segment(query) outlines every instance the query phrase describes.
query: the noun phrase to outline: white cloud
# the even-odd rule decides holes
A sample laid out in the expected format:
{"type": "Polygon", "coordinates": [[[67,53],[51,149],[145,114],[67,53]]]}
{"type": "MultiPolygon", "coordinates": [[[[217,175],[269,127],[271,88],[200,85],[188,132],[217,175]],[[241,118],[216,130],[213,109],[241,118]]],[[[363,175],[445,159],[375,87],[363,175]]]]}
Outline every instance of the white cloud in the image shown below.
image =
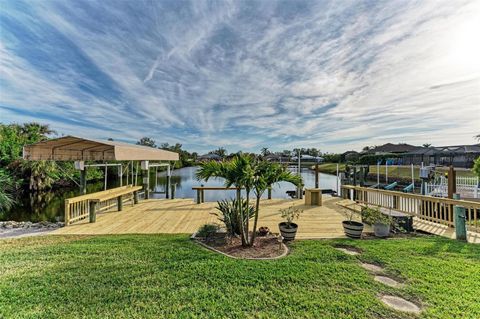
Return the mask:
{"type": "MultiPolygon", "coordinates": [[[[480,125],[480,46],[475,34],[479,28],[480,5],[478,1],[394,1],[382,3],[312,2],[269,2],[248,3],[194,1],[190,3],[162,2],[83,3],[43,2],[31,3],[34,11],[30,14],[11,9],[4,14],[18,20],[39,38],[50,36],[44,26],[51,27],[64,37],[56,45],[65,41],[89,61],[85,68],[95,68],[105,76],[105,81],[82,71],[79,65],[62,55],[62,66],[51,75],[27,54],[19,54],[16,42],[25,40],[14,35],[2,38],[1,54],[2,80],[11,90],[0,92],[0,103],[23,111],[43,111],[58,115],[52,122],[67,133],[101,134],[102,127],[121,130],[112,137],[134,139],[145,135],[171,143],[177,140],[197,151],[225,145],[232,151],[239,149],[257,149],[265,145],[273,149],[302,146],[316,146],[328,151],[337,151],[386,142],[449,144],[472,143],[480,125]],[[96,127],[88,132],[80,125],[62,123],[61,118],[81,117],[96,127]],[[116,91],[100,96],[95,92],[107,85],[106,80],[116,91]],[[93,92],[83,89],[79,84],[98,90],[93,92]]],[[[53,42],[38,44],[39,49],[49,51],[53,42]]],[[[20,118],[9,110],[9,118],[20,118]]]]}

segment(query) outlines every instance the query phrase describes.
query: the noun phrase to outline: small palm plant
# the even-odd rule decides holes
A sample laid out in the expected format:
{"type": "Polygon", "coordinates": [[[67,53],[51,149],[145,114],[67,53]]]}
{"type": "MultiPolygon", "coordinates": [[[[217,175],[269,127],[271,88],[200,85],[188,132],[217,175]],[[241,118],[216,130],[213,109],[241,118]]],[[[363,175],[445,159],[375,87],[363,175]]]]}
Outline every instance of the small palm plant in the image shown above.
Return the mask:
{"type": "Polygon", "coordinates": [[[264,161],[259,161],[250,155],[240,153],[235,155],[232,160],[219,162],[213,161],[202,163],[196,175],[198,179],[207,181],[211,178],[219,177],[225,179],[224,185],[227,187],[235,186],[236,190],[236,199],[238,215],[238,223],[240,226],[240,234],[243,247],[252,246],[255,240],[260,206],[260,200],[265,191],[274,184],[283,181],[291,182],[296,185],[301,184],[301,177],[293,174],[281,165],[264,161]],[[245,207],[250,207],[250,196],[253,190],[256,199],[254,222],[253,228],[249,237],[249,221],[248,214],[245,207]],[[243,204],[241,193],[242,188],[245,190],[245,206],[243,204]]]}
{"type": "Polygon", "coordinates": [[[249,239],[248,235],[249,223],[249,219],[245,218],[245,214],[243,210],[241,192],[242,188],[245,189],[246,195],[246,206],[249,206],[250,193],[253,186],[254,166],[254,159],[248,155],[240,153],[234,156],[233,160],[219,162],[211,161],[203,163],[200,167],[196,174],[197,178],[207,181],[211,178],[219,177],[225,179],[224,185],[227,187],[235,186],[236,190],[236,198],[239,212],[238,216],[240,228],[240,234],[243,247],[249,246],[249,239]]]}
{"type": "Polygon", "coordinates": [[[260,208],[260,201],[262,196],[266,190],[270,188],[275,184],[281,182],[288,182],[293,184],[297,186],[301,184],[302,180],[301,176],[296,175],[289,171],[283,166],[279,164],[265,161],[257,163],[256,168],[254,182],[254,192],[256,196],[255,214],[253,231],[252,240],[252,244],[255,239],[258,220],[260,208]]]}
{"type": "MultiPolygon", "coordinates": [[[[224,223],[225,226],[229,235],[232,236],[240,235],[240,228],[238,212],[238,204],[236,198],[231,200],[225,200],[217,202],[218,206],[216,207],[219,212],[210,213],[218,217],[219,220],[224,223]]],[[[247,207],[247,204],[245,200],[242,200],[242,211],[245,212],[244,218],[251,218],[254,216],[255,212],[254,208],[251,205],[247,207]]]]}

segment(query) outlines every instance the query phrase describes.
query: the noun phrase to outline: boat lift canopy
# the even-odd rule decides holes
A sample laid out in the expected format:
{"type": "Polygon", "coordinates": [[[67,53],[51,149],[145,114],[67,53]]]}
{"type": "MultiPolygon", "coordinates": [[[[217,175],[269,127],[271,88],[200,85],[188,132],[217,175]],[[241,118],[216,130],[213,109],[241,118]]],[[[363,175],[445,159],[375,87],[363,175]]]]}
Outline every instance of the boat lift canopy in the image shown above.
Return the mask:
{"type": "Polygon", "coordinates": [[[145,146],[137,145],[114,141],[110,141],[89,139],[71,136],[67,136],[59,138],[52,139],[24,146],[23,151],[23,159],[32,161],[39,160],[70,161],[159,161],[178,161],[180,157],[178,153],[145,146]]]}
{"type": "MultiPolygon", "coordinates": [[[[138,161],[141,161],[141,169],[146,172],[143,183],[144,184],[145,196],[148,200],[149,194],[149,167],[167,166],[167,186],[166,197],[169,198],[168,191],[170,183],[170,164],[149,163],[149,161],[178,161],[180,157],[178,153],[145,146],[131,144],[120,142],[89,139],[71,136],[66,136],[60,138],[52,139],[24,146],[23,151],[23,159],[31,161],[49,160],[54,161],[75,161],[75,168],[80,170],[80,183],[78,183],[72,178],[73,181],[79,185],[81,194],[86,194],[86,168],[93,166],[102,166],[105,168],[104,179],[104,189],[107,190],[107,166],[117,166],[120,184],[122,187],[124,171],[121,163],[111,164],[106,161],[129,161],[131,166],[131,178],[132,184],[137,185],[138,167],[138,161]],[[84,161],[99,161],[103,164],[90,164],[86,165],[84,161]],[[135,169],[135,180],[133,161],[137,161],[137,169],[135,169]]],[[[127,185],[128,183],[128,173],[127,176],[127,185]]]]}

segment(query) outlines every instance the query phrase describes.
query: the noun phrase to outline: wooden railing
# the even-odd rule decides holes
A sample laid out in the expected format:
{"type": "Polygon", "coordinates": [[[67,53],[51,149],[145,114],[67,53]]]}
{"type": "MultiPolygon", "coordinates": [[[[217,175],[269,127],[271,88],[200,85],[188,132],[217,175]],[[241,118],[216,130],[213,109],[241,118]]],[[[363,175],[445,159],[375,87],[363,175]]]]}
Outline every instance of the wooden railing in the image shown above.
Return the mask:
{"type": "Polygon", "coordinates": [[[107,190],[79,196],[71,198],[65,199],[65,225],[69,225],[89,217],[91,208],[90,203],[92,200],[103,197],[107,199],[99,201],[96,205],[96,212],[106,211],[113,208],[118,208],[118,199],[115,197],[108,197],[120,191],[125,191],[131,195],[129,196],[122,196],[122,202],[133,201],[133,185],[129,185],[107,190]]]}
{"type": "Polygon", "coordinates": [[[376,189],[354,186],[344,185],[342,188],[342,197],[349,198],[363,204],[383,207],[392,209],[409,214],[418,218],[424,220],[446,225],[451,227],[455,227],[454,216],[454,206],[456,205],[464,207],[466,211],[466,219],[467,229],[471,231],[480,232],[480,202],[468,201],[421,195],[376,189]]]}
{"type": "Polygon", "coordinates": [[[192,187],[192,190],[196,190],[197,191],[197,195],[196,198],[197,198],[196,202],[197,204],[204,203],[205,201],[205,190],[237,190],[237,188],[233,187],[212,187],[198,186],[196,187],[192,187]]]}

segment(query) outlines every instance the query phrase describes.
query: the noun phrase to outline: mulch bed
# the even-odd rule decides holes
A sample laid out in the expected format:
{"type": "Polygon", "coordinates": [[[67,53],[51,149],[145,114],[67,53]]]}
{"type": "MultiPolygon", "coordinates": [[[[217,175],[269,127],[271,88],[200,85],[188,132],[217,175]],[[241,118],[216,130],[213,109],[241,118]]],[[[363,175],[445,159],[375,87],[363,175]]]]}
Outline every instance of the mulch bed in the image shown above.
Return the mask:
{"type": "Polygon", "coordinates": [[[287,249],[285,245],[278,242],[278,238],[273,235],[268,235],[266,236],[256,237],[254,245],[246,248],[242,247],[240,238],[236,237],[226,239],[226,243],[222,243],[207,241],[197,238],[198,241],[214,249],[233,257],[247,259],[263,259],[276,258],[285,255],[287,249]]]}

